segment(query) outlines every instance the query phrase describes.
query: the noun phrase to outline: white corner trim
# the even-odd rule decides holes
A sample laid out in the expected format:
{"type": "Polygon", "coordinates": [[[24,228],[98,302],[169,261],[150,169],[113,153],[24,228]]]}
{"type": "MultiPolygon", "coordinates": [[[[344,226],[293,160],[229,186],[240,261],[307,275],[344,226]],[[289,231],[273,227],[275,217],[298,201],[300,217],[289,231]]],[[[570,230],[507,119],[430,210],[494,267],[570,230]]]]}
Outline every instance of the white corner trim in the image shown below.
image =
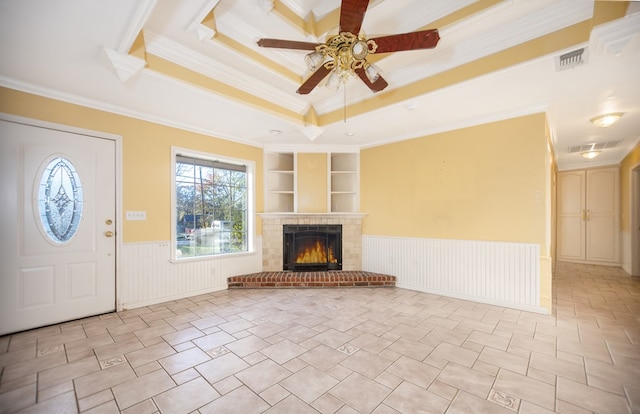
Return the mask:
{"type": "Polygon", "coordinates": [[[130,55],[121,53],[115,50],[105,47],[104,50],[109,62],[114,70],[119,79],[123,82],[125,82],[138,73],[146,66],[146,61],[137,57],[130,55]]]}

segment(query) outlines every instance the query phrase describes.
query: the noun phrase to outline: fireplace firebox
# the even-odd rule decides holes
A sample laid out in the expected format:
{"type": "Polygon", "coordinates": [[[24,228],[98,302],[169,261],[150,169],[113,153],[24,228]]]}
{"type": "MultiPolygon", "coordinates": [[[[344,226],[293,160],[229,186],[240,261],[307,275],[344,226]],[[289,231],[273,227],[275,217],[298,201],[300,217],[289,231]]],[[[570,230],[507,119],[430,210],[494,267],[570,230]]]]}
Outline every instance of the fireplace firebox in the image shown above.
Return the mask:
{"type": "Polygon", "coordinates": [[[291,271],[315,271],[342,270],[342,225],[283,225],[283,269],[291,271]]]}

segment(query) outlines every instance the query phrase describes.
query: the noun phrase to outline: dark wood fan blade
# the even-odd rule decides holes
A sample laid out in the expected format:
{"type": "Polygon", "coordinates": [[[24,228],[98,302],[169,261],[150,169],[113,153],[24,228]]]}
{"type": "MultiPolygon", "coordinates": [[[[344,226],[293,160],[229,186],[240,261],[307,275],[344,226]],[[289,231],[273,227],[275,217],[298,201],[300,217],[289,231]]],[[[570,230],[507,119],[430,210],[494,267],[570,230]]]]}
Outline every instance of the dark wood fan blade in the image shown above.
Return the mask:
{"type": "Polygon", "coordinates": [[[314,72],[299,88],[296,92],[302,95],[308,94],[329,74],[331,70],[322,65],[319,69],[314,72]]]}
{"type": "Polygon", "coordinates": [[[258,41],[257,44],[262,47],[273,48],[293,49],[302,50],[315,50],[319,43],[315,43],[295,41],[276,39],[263,38],[258,41]]]}
{"type": "Polygon", "coordinates": [[[382,76],[379,76],[375,83],[371,83],[366,75],[364,68],[359,68],[354,71],[360,78],[374,93],[381,91],[387,87],[388,83],[384,80],[382,76]]]}
{"type": "Polygon", "coordinates": [[[437,29],[431,29],[422,31],[386,36],[370,39],[374,41],[378,46],[375,53],[384,53],[409,50],[434,48],[440,39],[439,34],[437,29]]]}
{"type": "Polygon", "coordinates": [[[340,32],[349,32],[357,36],[359,34],[366,10],[368,6],[369,0],[342,0],[340,15],[340,32]]]}

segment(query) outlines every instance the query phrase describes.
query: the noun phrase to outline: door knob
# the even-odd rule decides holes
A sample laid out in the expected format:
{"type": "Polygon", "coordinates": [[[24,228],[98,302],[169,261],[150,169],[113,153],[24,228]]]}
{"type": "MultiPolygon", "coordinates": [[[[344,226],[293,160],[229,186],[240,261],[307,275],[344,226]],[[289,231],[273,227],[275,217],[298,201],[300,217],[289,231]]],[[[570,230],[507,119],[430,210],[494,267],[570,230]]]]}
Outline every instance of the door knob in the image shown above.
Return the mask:
{"type": "Polygon", "coordinates": [[[105,219],[105,224],[110,225],[113,223],[111,219],[107,219],[106,221],[105,219]]]}
{"type": "Polygon", "coordinates": [[[105,236],[107,237],[111,237],[113,236],[113,232],[111,231],[107,231],[106,233],[105,231],[105,236]]]}

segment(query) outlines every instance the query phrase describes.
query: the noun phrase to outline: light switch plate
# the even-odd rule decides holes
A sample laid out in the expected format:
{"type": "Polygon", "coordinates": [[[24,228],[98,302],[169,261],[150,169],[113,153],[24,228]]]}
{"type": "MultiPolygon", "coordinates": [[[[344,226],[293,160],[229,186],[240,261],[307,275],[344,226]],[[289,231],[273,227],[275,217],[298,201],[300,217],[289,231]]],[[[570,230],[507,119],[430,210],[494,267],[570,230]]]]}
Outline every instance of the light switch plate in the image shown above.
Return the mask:
{"type": "Polygon", "coordinates": [[[138,220],[136,221],[146,220],[146,211],[126,211],[126,220],[138,220]]]}

